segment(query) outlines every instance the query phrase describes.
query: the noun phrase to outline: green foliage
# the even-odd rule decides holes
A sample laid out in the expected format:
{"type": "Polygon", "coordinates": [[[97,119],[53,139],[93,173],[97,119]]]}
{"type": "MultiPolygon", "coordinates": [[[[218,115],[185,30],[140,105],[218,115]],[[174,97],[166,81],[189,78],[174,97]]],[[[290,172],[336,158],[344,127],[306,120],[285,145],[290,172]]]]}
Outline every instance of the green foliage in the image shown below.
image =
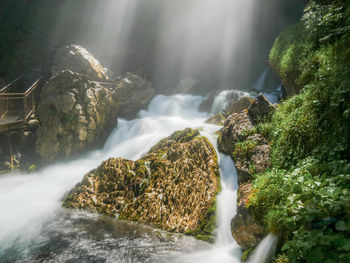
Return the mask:
{"type": "Polygon", "coordinates": [[[261,124],[256,128],[268,136],[271,143],[271,159],[273,168],[254,180],[254,192],[249,201],[249,206],[257,218],[261,219],[268,229],[281,237],[283,258],[284,262],[349,262],[350,248],[350,106],[350,4],[343,1],[310,1],[302,21],[289,29],[278,37],[270,55],[270,62],[287,84],[297,88],[302,92],[282,103],[269,122],[261,124]]]}
{"type": "Polygon", "coordinates": [[[242,142],[237,142],[234,147],[235,147],[234,149],[233,156],[238,156],[238,155],[243,157],[244,156],[249,156],[253,149],[257,146],[257,142],[255,141],[250,140],[246,140],[242,142]]]}

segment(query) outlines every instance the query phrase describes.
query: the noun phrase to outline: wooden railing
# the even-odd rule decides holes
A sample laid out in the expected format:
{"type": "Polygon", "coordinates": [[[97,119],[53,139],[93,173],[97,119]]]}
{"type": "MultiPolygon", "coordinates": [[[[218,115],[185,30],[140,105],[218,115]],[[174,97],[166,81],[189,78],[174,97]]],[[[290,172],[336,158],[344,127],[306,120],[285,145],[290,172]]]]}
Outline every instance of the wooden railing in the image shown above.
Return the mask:
{"type": "Polygon", "coordinates": [[[23,80],[23,75],[18,78],[5,87],[0,90],[0,132],[2,132],[11,129],[18,124],[19,125],[23,124],[26,121],[36,108],[39,102],[40,89],[40,85],[43,78],[42,77],[37,80],[31,85],[27,85],[28,88],[20,81],[23,80]]]}

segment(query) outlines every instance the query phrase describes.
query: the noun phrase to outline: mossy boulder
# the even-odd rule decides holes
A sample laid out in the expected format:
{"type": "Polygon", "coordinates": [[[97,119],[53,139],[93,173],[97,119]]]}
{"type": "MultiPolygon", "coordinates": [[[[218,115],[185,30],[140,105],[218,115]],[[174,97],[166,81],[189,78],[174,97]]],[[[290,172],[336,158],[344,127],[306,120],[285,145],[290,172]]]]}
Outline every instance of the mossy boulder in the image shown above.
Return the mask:
{"type": "Polygon", "coordinates": [[[199,237],[207,240],[212,239],[215,226],[215,198],[220,188],[218,160],[215,150],[206,138],[200,135],[198,130],[187,129],[173,133],[171,136],[162,140],[152,148],[146,156],[136,161],[125,160],[120,158],[112,158],[104,162],[96,169],[88,173],[80,183],[68,193],[63,202],[63,207],[84,209],[109,215],[122,219],[148,223],[165,230],[178,232],[199,237]]]}

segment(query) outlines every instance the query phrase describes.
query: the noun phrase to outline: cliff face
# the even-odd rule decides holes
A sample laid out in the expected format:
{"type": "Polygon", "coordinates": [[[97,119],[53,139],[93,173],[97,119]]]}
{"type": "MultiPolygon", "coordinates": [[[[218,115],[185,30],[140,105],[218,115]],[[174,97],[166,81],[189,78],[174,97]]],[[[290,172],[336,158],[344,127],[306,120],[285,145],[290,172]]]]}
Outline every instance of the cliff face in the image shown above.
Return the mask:
{"type": "Polygon", "coordinates": [[[198,130],[187,129],[183,131],[176,132],[153,147],[146,156],[136,162],[117,158],[112,158],[102,163],[101,166],[87,174],[82,181],[65,196],[63,206],[71,208],[78,208],[94,211],[123,219],[149,223],[163,229],[189,234],[209,240],[213,238],[213,231],[215,227],[215,198],[220,186],[219,177],[219,171],[216,152],[206,138],[200,135],[198,130]]]}

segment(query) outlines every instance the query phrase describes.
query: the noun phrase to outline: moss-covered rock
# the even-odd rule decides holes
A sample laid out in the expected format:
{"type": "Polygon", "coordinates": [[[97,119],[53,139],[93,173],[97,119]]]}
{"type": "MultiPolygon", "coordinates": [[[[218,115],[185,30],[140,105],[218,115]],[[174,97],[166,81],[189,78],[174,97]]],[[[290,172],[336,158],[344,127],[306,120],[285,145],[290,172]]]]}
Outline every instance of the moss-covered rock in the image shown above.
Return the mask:
{"type": "Polygon", "coordinates": [[[169,231],[174,231],[196,236],[201,239],[212,240],[216,222],[215,215],[216,205],[215,198],[220,188],[219,175],[219,169],[215,150],[206,138],[201,136],[198,130],[186,129],[174,133],[170,136],[162,140],[152,148],[146,156],[136,162],[117,158],[112,158],[104,162],[96,169],[87,174],[82,181],[68,193],[63,202],[63,207],[85,209],[117,217],[121,219],[145,222],[169,231]]]}

